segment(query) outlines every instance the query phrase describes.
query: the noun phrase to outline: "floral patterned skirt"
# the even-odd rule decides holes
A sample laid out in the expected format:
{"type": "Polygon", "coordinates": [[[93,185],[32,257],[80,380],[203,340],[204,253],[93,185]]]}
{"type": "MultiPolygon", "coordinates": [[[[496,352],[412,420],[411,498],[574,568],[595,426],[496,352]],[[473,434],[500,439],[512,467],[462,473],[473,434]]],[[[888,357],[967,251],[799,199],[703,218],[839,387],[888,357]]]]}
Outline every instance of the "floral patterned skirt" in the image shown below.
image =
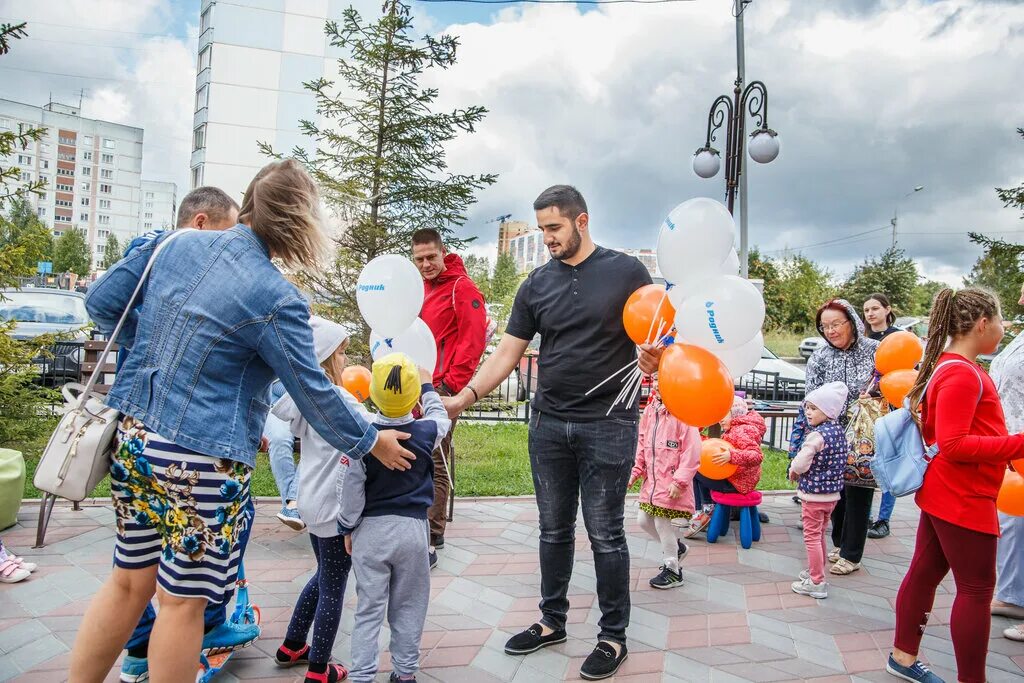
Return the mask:
{"type": "Polygon", "coordinates": [[[136,569],[158,565],[157,581],[170,594],[182,597],[204,597],[212,601],[220,601],[233,589],[240,557],[238,537],[245,525],[251,523],[248,515],[250,468],[240,463],[197,453],[160,437],[132,418],[122,418],[111,466],[112,495],[116,517],[117,533],[114,561],[118,567],[136,569]]]}

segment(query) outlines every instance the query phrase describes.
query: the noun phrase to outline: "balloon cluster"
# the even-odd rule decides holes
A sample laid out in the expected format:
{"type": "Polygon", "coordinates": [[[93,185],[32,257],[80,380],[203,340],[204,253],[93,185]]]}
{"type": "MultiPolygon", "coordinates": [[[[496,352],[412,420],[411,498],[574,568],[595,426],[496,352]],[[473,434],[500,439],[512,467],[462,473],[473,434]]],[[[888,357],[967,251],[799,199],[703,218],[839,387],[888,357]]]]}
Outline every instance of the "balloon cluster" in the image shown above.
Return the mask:
{"type": "MultiPolygon", "coordinates": [[[[422,278],[413,264],[405,257],[395,254],[386,254],[372,259],[362,270],[356,284],[356,299],[361,314],[371,329],[370,352],[373,360],[394,352],[404,352],[419,366],[431,371],[435,369],[437,357],[436,341],[429,327],[418,316],[423,304],[424,292],[422,278]]],[[[364,367],[343,374],[343,386],[361,400],[365,400],[369,390],[369,374],[364,367]]]]}
{"type": "Polygon", "coordinates": [[[659,385],[663,402],[671,414],[688,424],[702,428],[718,422],[728,414],[734,398],[734,380],[751,371],[760,359],[764,342],[761,328],[765,318],[765,305],[761,293],[750,281],[738,276],[739,260],[733,247],[735,227],[731,213],[719,202],[706,198],[695,198],[676,206],[662,224],[657,247],[658,266],[668,282],[667,297],[674,311],[675,339],[663,353],[659,367],[659,385]]]}
{"type": "Polygon", "coordinates": [[[907,331],[899,331],[883,339],[876,351],[875,362],[876,370],[881,376],[879,387],[884,398],[892,405],[901,406],[916,382],[919,374],[915,368],[923,357],[924,345],[916,335],[907,331]]]}

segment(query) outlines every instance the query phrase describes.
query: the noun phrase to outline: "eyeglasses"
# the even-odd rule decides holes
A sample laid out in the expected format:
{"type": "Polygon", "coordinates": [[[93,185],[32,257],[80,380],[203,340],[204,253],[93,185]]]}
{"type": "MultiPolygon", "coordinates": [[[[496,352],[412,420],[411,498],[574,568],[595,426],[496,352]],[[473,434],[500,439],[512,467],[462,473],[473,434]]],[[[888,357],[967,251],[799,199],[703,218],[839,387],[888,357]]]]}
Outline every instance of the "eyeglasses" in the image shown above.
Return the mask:
{"type": "Polygon", "coordinates": [[[827,326],[819,326],[818,329],[822,334],[826,334],[832,332],[842,329],[845,325],[849,324],[849,319],[841,322],[831,324],[827,326]]]}

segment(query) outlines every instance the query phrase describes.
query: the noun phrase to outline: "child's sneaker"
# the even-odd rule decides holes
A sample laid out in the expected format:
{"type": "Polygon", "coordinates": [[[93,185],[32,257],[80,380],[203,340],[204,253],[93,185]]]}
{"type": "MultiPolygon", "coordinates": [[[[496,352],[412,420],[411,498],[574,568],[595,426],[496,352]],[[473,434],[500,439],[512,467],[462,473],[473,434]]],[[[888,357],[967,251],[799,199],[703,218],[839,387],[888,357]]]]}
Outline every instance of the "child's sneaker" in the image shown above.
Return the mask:
{"type": "Polygon", "coordinates": [[[691,538],[704,531],[710,522],[714,506],[710,505],[705,505],[698,514],[691,519],[691,523],[689,529],[684,533],[684,537],[691,538]]]}
{"type": "Polygon", "coordinates": [[[826,582],[819,584],[815,583],[808,577],[791,584],[792,591],[797,594],[804,595],[817,599],[822,599],[827,598],[828,592],[828,586],[826,582]]]}
{"type": "Polygon", "coordinates": [[[302,520],[298,511],[296,508],[290,508],[283,505],[281,510],[276,516],[283,524],[296,531],[301,531],[306,528],[306,524],[302,520]]]}
{"type": "Polygon", "coordinates": [[[677,539],[677,560],[681,563],[684,558],[688,552],[688,545],[682,541],[677,539]]]}
{"type": "Polygon", "coordinates": [[[392,672],[389,678],[389,683],[416,683],[416,679],[414,675],[412,678],[400,678],[398,674],[394,672],[392,672]]]}
{"type": "Polygon", "coordinates": [[[119,680],[123,683],[140,683],[149,679],[148,659],[125,655],[122,662],[119,680]]]}
{"type": "Polygon", "coordinates": [[[897,678],[917,683],[945,683],[942,679],[935,674],[925,665],[919,660],[910,666],[906,666],[900,665],[891,654],[886,665],[886,671],[897,678]]]}
{"type": "Polygon", "coordinates": [[[650,586],[657,589],[668,589],[683,585],[683,579],[681,571],[674,571],[662,565],[660,574],[649,581],[650,586]]]}

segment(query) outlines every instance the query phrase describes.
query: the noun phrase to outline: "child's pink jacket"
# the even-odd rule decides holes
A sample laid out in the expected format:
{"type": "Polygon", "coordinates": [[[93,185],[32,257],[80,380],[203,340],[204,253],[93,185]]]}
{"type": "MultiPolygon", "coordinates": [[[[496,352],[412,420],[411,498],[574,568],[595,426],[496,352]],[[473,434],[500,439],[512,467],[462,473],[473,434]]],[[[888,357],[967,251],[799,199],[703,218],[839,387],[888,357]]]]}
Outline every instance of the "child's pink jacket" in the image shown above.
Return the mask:
{"type": "Polygon", "coordinates": [[[637,451],[631,477],[644,479],[638,501],[663,508],[693,513],[695,509],[692,482],[700,463],[701,443],[699,432],[696,428],[685,424],[670,414],[655,393],[645,409],[640,421],[637,451]],[[674,481],[680,489],[680,495],[675,498],[669,498],[669,488],[674,481]]]}

